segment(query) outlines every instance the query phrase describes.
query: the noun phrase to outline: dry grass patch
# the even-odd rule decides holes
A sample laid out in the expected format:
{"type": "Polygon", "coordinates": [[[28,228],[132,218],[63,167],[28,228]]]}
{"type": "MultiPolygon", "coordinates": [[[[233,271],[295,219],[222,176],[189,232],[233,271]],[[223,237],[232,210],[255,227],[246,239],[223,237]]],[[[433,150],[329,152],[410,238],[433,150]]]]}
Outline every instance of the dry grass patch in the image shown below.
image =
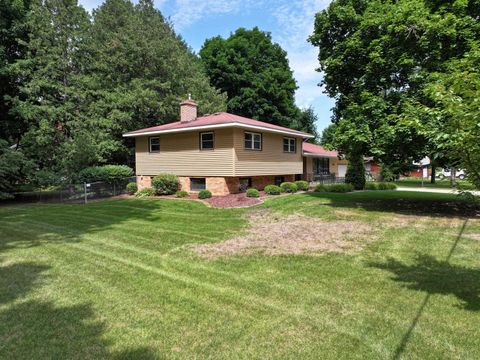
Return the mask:
{"type": "Polygon", "coordinates": [[[463,222],[466,220],[461,218],[455,217],[436,217],[420,215],[396,214],[392,214],[392,215],[379,219],[384,225],[390,228],[415,228],[422,229],[431,228],[433,225],[437,227],[443,227],[455,229],[463,224],[463,222]]]}
{"type": "Polygon", "coordinates": [[[471,233],[469,234],[465,234],[465,237],[473,240],[477,240],[480,241],[480,233],[471,233]]]}
{"type": "Polygon", "coordinates": [[[299,214],[289,215],[273,214],[266,210],[248,212],[249,231],[245,234],[223,242],[211,244],[201,244],[193,245],[194,251],[199,255],[206,258],[214,258],[222,256],[245,255],[257,253],[263,253],[269,255],[306,254],[317,255],[328,252],[344,252],[361,249],[363,245],[374,237],[374,227],[363,222],[346,220],[334,221],[325,221],[299,214]]]}

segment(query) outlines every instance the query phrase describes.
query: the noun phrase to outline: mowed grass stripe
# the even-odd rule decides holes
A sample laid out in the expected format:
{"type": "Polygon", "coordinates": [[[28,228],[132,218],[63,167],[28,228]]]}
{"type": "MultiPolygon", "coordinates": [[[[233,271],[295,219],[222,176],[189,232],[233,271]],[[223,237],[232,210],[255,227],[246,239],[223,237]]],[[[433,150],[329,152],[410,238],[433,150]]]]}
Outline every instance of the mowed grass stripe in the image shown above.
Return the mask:
{"type": "MultiPolygon", "coordinates": [[[[236,288],[225,284],[217,285],[205,281],[205,276],[198,272],[202,268],[197,268],[187,276],[183,275],[179,268],[188,269],[190,266],[188,262],[176,261],[181,265],[175,269],[178,273],[174,271],[169,271],[167,258],[160,263],[165,266],[161,268],[136,261],[125,255],[119,256],[111,252],[107,252],[93,249],[88,246],[81,245],[79,242],[70,242],[68,245],[87,252],[100,256],[105,257],[118,262],[163,276],[168,279],[174,282],[181,282],[187,285],[193,285],[211,291],[216,294],[221,294],[231,300],[237,297],[245,299],[239,304],[242,306],[248,306],[259,303],[263,306],[274,309],[280,312],[285,311],[294,311],[288,309],[285,303],[281,303],[274,305],[273,301],[269,302],[262,301],[262,298],[250,294],[244,295],[250,292],[248,287],[236,288]],[[198,276],[194,277],[195,273],[198,276]]],[[[253,279],[248,280],[243,278],[235,278],[233,275],[228,277],[235,282],[250,282],[252,285],[255,280],[253,279]]],[[[88,241],[88,243],[95,243],[101,245],[105,245],[103,240],[98,240],[84,236],[88,241]]],[[[19,232],[28,233],[34,233],[34,229],[24,229],[19,232]]],[[[42,223],[33,223],[29,224],[34,227],[43,227],[42,223]]]]}

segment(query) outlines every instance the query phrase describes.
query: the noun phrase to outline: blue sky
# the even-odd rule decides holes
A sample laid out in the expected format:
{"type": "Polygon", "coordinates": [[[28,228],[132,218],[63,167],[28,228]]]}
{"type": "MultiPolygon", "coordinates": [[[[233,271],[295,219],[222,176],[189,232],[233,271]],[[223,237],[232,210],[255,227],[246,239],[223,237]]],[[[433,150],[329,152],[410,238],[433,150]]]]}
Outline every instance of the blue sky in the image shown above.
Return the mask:
{"type": "MultiPolygon", "coordinates": [[[[270,32],[274,41],[278,43],[287,51],[290,64],[299,88],[296,93],[296,101],[298,106],[303,107],[313,106],[318,118],[317,127],[320,131],[330,123],[331,109],[334,104],[333,100],[324,94],[317,84],[322,80],[322,75],[314,70],[318,67],[317,54],[317,49],[310,45],[306,40],[313,30],[314,14],[328,6],[329,0],[156,0],[155,5],[167,17],[172,21],[175,29],[197,53],[206,39],[218,35],[225,37],[240,27],[251,28],[257,25],[261,30],[270,32]]],[[[78,0],[89,12],[101,4],[103,0],[78,0]]]]}

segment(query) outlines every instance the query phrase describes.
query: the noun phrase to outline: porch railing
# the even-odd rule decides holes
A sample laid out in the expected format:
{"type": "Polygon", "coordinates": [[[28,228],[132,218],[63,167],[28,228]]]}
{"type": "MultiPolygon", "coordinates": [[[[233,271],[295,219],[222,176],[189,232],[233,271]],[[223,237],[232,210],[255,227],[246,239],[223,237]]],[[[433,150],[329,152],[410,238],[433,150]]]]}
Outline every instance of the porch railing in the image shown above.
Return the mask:
{"type": "Polygon", "coordinates": [[[307,174],[307,179],[310,183],[321,184],[331,184],[344,183],[346,178],[342,177],[338,177],[334,174],[307,174]]]}

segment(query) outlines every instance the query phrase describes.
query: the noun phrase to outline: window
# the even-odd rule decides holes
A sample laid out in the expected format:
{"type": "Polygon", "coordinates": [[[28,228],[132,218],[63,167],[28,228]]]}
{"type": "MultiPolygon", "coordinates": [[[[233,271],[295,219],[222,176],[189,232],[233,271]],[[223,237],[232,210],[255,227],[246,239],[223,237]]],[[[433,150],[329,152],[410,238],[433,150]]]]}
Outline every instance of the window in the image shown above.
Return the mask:
{"type": "Polygon", "coordinates": [[[202,132],[204,133],[200,133],[200,150],[213,150],[214,148],[214,133],[212,132],[202,132]]]}
{"type": "Polygon", "coordinates": [[[297,152],[296,151],[296,139],[294,138],[284,138],[283,141],[283,148],[284,152],[293,153],[297,152]]]}
{"type": "Polygon", "coordinates": [[[274,180],[275,185],[279,186],[281,183],[285,182],[284,180],[284,176],[276,176],[274,180]]]}
{"type": "Polygon", "coordinates": [[[252,187],[252,178],[240,178],[239,181],[239,189],[241,192],[245,192],[247,189],[252,187]]]}
{"type": "Polygon", "coordinates": [[[314,158],[313,161],[313,170],[314,174],[319,175],[327,175],[330,173],[329,170],[329,158],[314,158]]]}
{"type": "Polygon", "coordinates": [[[262,148],[262,135],[259,133],[257,133],[245,132],[245,141],[244,143],[245,149],[252,150],[261,150],[262,148]]]}
{"type": "Polygon", "coordinates": [[[149,140],[149,152],[153,153],[161,151],[160,150],[160,141],[159,137],[150,137],[149,140]]]}
{"type": "Polygon", "coordinates": [[[205,178],[190,178],[190,190],[192,191],[196,191],[205,190],[206,188],[206,183],[205,178]]]}

